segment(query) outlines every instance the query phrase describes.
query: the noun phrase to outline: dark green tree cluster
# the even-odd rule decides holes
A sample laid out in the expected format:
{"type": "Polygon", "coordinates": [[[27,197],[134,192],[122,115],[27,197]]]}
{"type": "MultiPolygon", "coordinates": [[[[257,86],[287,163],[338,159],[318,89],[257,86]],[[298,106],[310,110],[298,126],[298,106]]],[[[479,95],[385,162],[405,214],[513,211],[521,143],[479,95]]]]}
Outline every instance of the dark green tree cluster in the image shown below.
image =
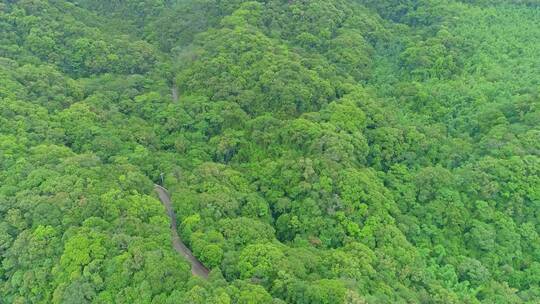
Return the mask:
{"type": "Polygon", "coordinates": [[[452,303],[537,303],[540,299],[540,45],[540,9],[536,1],[378,0],[262,0],[258,1],[180,0],[107,1],[103,0],[24,0],[0,2],[0,303],[213,303],[217,304],[452,303]],[[199,260],[211,270],[208,280],[192,276],[187,262],[171,248],[170,221],[153,190],[163,171],[177,217],[178,233],[199,260]]]}

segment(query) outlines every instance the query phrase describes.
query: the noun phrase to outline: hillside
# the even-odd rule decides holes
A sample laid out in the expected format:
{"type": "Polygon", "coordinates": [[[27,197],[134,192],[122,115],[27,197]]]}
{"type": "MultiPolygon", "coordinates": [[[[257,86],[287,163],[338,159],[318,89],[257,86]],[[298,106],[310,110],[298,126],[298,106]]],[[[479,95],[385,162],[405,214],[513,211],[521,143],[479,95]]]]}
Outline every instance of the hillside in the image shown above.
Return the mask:
{"type": "Polygon", "coordinates": [[[21,303],[281,304],[388,303],[539,303],[540,297],[540,4],[537,0],[265,0],[253,1],[231,0],[9,0],[0,2],[0,304],[21,303]],[[192,276],[189,263],[171,247],[170,220],[154,189],[163,175],[172,200],[180,238],[210,271],[208,279],[192,276]]]}

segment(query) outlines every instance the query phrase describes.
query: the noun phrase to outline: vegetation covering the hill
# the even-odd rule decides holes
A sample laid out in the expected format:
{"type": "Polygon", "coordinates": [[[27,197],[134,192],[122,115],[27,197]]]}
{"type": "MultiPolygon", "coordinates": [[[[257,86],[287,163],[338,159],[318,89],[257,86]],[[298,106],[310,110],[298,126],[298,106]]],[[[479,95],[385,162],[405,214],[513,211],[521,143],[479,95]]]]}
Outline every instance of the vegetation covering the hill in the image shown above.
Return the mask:
{"type": "Polygon", "coordinates": [[[540,295],[540,4],[537,0],[490,1],[486,0],[264,0],[257,1],[221,0],[9,0],[0,2],[0,303],[184,303],[237,304],[432,303],[539,303],[540,295]],[[182,239],[211,271],[208,281],[192,276],[187,262],[171,248],[168,218],[152,187],[164,171],[165,185],[171,191],[182,239]]]}

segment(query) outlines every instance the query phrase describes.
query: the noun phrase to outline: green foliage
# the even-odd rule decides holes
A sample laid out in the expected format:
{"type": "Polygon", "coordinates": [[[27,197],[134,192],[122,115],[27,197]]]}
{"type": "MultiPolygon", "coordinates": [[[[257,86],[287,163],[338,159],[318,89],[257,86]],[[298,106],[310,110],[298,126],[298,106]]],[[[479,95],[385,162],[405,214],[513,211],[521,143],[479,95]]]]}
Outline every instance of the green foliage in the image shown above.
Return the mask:
{"type": "Polygon", "coordinates": [[[537,1],[378,0],[226,1],[211,0],[177,1],[31,0],[0,3],[0,304],[9,303],[280,303],[538,303],[540,295],[540,97],[538,68],[540,27],[537,1]],[[179,235],[197,258],[212,271],[206,281],[191,275],[188,263],[172,249],[169,218],[153,191],[153,183],[161,183],[161,172],[172,197],[179,235]]]}

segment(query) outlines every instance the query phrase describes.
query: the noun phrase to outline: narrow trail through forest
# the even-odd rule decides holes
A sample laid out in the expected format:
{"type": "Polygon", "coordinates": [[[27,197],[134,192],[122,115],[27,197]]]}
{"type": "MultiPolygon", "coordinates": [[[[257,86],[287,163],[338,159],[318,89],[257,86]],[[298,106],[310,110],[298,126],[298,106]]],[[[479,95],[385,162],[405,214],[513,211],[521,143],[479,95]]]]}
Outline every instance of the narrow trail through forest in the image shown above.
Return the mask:
{"type": "Polygon", "coordinates": [[[183,243],[178,234],[177,230],[176,217],[171,201],[170,196],[167,190],[159,185],[155,185],[155,189],[158,194],[159,198],[165,207],[171,223],[170,226],[171,229],[172,243],[174,249],[187,260],[191,263],[191,270],[192,274],[206,279],[208,277],[209,271],[192,253],[190,249],[183,243]]]}

